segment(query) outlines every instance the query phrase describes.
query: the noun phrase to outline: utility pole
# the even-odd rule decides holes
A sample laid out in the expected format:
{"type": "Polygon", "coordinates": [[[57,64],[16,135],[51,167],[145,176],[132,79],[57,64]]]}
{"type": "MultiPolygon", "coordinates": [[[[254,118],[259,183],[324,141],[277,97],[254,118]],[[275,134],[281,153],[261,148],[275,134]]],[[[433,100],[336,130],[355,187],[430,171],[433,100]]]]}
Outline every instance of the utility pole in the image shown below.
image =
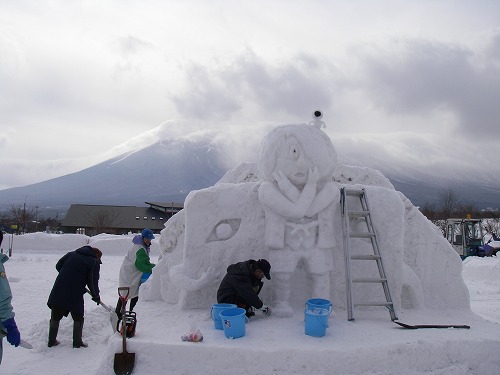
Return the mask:
{"type": "Polygon", "coordinates": [[[26,202],[25,200],[23,210],[24,226],[24,233],[27,233],[27,223],[26,206],[26,202]]]}

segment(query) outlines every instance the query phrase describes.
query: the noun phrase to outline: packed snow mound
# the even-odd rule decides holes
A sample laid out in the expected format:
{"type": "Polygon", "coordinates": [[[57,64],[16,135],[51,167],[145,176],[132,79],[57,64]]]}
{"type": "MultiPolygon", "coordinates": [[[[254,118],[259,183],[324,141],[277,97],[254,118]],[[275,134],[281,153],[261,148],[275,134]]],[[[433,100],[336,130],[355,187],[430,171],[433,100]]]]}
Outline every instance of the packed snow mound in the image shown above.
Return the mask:
{"type": "MultiPolygon", "coordinates": [[[[106,234],[104,233],[91,237],[81,234],[56,234],[40,232],[30,233],[15,237],[13,241],[13,248],[17,251],[28,251],[33,250],[39,253],[65,253],[87,245],[98,248],[102,251],[104,257],[101,261],[105,262],[105,256],[110,255],[125,255],[129,249],[131,241],[135,234],[119,235],[106,234]]],[[[159,243],[155,241],[151,245],[151,254],[159,254],[159,243]]]]}
{"type": "MultiPolygon", "coordinates": [[[[236,374],[241,375],[273,373],[277,375],[304,374],[326,375],[335,374],[393,375],[500,374],[498,355],[500,348],[500,257],[477,258],[469,257],[464,261],[463,276],[470,291],[473,312],[458,309],[430,311],[403,309],[400,321],[411,324],[469,324],[471,329],[447,329],[405,330],[390,321],[387,312],[381,310],[359,311],[354,322],[347,321],[345,312],[333,301],[333,311],[325,336],[320,338],[304,335],[304,309],[294,311],[294,317],[285,319],[274,316],[250,321],[246,326],[246,336],[235,340],[227,339],[222,330],[216,330],[208,309],[184,310],[161,301],[146,302],[141,298],[136,308],[138,320],[136,335],[127,342],[127,351],[137,353],[133,375],[166,374],[236,374]],[[193,328],[199,328],[205,337],[201,343],[183,342],[180,337],[193,328]]],[[[89,348],[76,350],[72,348],[72,318],[64,318],[61,322],[58,338],[62,343],[55,348],[47,348],[50,311],[46,305],[48,294],[57,275],[54,265],[63,254],[74,249],[69,247],[57,249],[60,242],[71,244],[72,235],[39,233],[38,240],[27,248],[21,246],[30,235],[14,235],[14,252],[5,266],[14,298],[13,303],[22,339],[32,344],[35,349],[29,350],[9,345],[4,339],[4,355],[0,373],[12,375],[43,374],[65,375],[77,369],[86,374],[113,375],[114,355],[123,351],[121,336],[113,333],[108,312],[85,295],[85,314],[84,341],[89,344],[89,348]],[[54,249],[50,253],[41,249],[54,249]]],[[[101,300],[113,307],[117,299],[118,274],[124,254],[117,253],[122,246],[123,236],[100,235],[88,238],[91,243],[106,238],[106,245],[117,252],[104,258],[100,278],[101,300]]],[[[157,253],[152,256],[153,263],[157,258],[157,253]]]]}
{"type": "MultiPolygon", "coordinates": [[[[229,265],[243,260],[263,258],[270,259],[272,280],[266,282],[261,295],[265,303],[273,307],[302,308],[306,299],[320,297],[335,301],[337,307],[346,308],[344,248],[339,190],[344,187],[365,189],[396,313],[424,308],[435,309],[470,308],[469,295],[462,278],[462,263],[460,258],[432,223],[378,171],[367,168],[338,164],[334,145],[326,134],[314,125],[292,124],[274,128],[262,142],[256,163],[242,163],[230,171],[214,186],[191,192],[186,199],[184,209],[166,223],[160,239],[161,258],[149,283],[142,286],[141,296],[149,300],[160,300],[186,308],[209,308],[216,300],[216,290],[229,265]]],[[[368,285],[354,286],[353,294],[358,301],[386,301],[380,284],[368,285]]],[[[379,276],[374,262],[358,262],[352,268],[353,274],[367,278],[379,276]]],[[[350,239],[351,254],[373,254],[371,242],[365,239],[350,239]]],[[[345,204],[350,211],[361,210],[359,200],[349,196],[345,204]]],[[[351,221],[351,229],[364,224],[351,221]]]]}

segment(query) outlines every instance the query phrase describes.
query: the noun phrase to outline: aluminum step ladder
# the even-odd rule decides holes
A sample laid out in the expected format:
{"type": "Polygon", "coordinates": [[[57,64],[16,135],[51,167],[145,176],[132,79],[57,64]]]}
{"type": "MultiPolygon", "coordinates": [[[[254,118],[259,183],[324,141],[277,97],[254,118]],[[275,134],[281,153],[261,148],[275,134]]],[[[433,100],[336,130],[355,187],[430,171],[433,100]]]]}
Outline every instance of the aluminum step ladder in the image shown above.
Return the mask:
{"type": "Polygon", "coordinates": [[[388,308],[392,321],[397,320],[397,318],[389,289],[376,234],[373,225],[367,200],[366,192],[364,188],[349,188],[345,187],[341,189],[341,203],[343,231],[345,263],[346,277],[346,285],[348,320],[350,321],[354,320],[354,309],[358,306],[384,306],[388,308]],[[386,301],[382,302],[353,302],[352,287],[354,283],[380,283],[384,291],[386,301]],[[379,272],[379,278],[353,278],[351,266],[351,261],[375,261],[379,272]],[[373,254],[361,255],[351,255],[350,246],[350,238],[359,238],[370,239],[373,251],[373,254]],[[350,223],[351,219],[361,220],[365,221],[367,232],[351,232],[350,223]],[[361,205],[361,211],[349,211],[346,198],[349,196],[358,198],[361,205]]]}

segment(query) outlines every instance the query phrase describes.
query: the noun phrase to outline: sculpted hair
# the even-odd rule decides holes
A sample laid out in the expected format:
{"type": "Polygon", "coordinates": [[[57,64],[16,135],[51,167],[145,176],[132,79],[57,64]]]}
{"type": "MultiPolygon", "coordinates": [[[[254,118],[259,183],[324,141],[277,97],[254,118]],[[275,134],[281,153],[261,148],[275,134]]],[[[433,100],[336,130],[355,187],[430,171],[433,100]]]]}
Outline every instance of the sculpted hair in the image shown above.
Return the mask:
{"type": "Polygon", "coordinates": [[[284,144],[288,138],[294,137],[300,145],[307,157],[311,159],[315,166],[317,166],[321,177],[326,178],[331,176],[337,163],[337,154],[334,146],[329,137],[321,130],[313,126],[302,124],[292,124],[290,125],[282,125],[277,127],[268,133],[261,143],[258,153],[258,159],[257,163],[259,176],[262,180],[266,180],[270,181],[274,180],[273,175],[278,155],[284,144]]]}

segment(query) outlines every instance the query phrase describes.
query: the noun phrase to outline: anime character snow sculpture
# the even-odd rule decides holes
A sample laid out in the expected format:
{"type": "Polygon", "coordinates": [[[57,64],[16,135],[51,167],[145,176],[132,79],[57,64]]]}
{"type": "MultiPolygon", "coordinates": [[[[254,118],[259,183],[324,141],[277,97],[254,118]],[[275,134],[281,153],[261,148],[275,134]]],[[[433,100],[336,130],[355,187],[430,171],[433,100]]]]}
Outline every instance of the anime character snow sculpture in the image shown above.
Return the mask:
{"type": "Polygon", "coordinates": [[[265,243],[270,250],[269,260],[273,268],[274,291],[276,300],[273,313],[279,316],[293,316],[293,310],[290,304],[291,278],[299,262],[303,261],[307,272],[312,279],[313,297],[329,299],[330,295],[330,273],[333,269],[332,247],[334,242],[333,207],[339,200],[339,189],[331,178],[337,162],[336,151],[329,137],[316,126],[303,125],[285,125],[275,128],[263,141],[259,150],[258,161],[259,176],[263,181],[259,188],[258,196],[265,212],[265,243]]]}
{"type": "MultiPolygon", "coordinates": [[[[338,163],[335,149],[329,137],[322,130],[321,112],[317,111],[309,124],[282,125],[272,130],[261,143],[257,163],[242,163],[231,170],[214,186],[191,192],[186,199],[184,209],[169,219],[161,233],[160,244],[162,255],[155,268],[151,280],[141,286],[141,293],[146,300],[160,299],[183,308],[208,308],[214,303],[218,285],[228,265],[247,259],[267,258],[272,266],[272,279],[261,297],[270,304],[274,315],[290,316],[293,308],[302,307],[306,299],[319,297],[333,300],[337,309],[345,308],[346,294],[340,199],[339,187],[354,186],[365,188],[370,197],[373,222],[376,230],[395,309],[415,309],[424,307],[433,309],[468,308],[470,300],[467,288],[461,276],[462,262],[438,229],[401,193],[396,191],[388,179],[375,170],[338,163]]],[[[382,300],[383,292],[378,285],[357,284],[355,296],[361,301],[382,300]]],[[[353,239],[350,245],[352,251],[361,254],[373,250],[370,243],[362,239],[353,239]]],[[[368,278],[376,276],[377,271],[365,262],[357,262],[352,268],[368,278]]],[[[349,199],[346,203],[353,210],[359,210],[359,203],[349,199]]],[[[350,225],[358,225],[353,220],[350,225]]]]}

